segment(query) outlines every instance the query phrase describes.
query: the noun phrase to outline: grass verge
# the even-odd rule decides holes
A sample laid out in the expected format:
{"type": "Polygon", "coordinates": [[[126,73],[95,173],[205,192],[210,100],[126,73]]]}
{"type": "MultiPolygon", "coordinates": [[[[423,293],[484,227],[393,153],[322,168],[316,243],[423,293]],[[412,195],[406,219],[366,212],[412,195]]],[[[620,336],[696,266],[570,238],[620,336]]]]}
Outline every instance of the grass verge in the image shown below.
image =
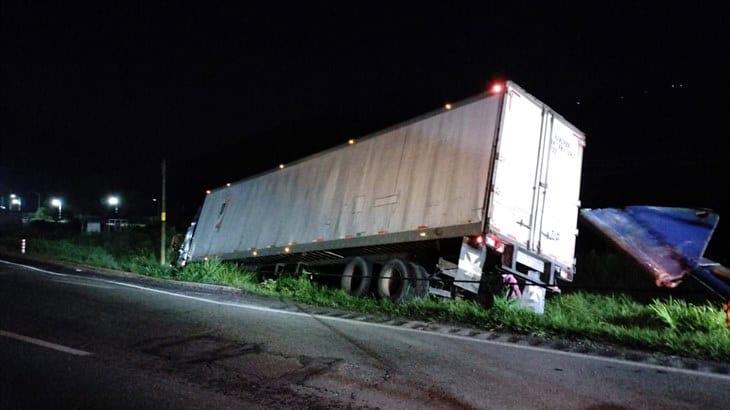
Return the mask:
{"type": "MultiPolygon", "coordinates": [[[[641,349],[698,358],[725,361],[730,360],[730,331],[724,326],[724,314],[718,306],[693,304],[673,299],[656,299],[648,304],[639,303],[624,295],[598,295],[581,292],[552,296],[546,302],[545,315],[538,315],[520,308],[503,297],[498,297],[493,309],[486,311],[471,301],[428,298],[397,305],[374,298],[355,298],[343,291],[313,283],[306,275],[298,278],[286,277],[262,280],[256,273],[245,271],[235,265],[214,260],[191,264],[183,268],[159,265],[150,249],[154,249],[153,240],[133,233],[109,237],[81,236],[60,240],[32,239],[28,241],[28,254],[105,268],[124,270],[152,277],[232,286],[256,294],[296,301],[312,305],[430,321],[457,323],[493,330],[504,330],[540,336],[556,336],[595,342],[608,342],[641,349]]],[[[9,251],[16,251],[18,239],[0,238],[0,248],[9,251]]]]}

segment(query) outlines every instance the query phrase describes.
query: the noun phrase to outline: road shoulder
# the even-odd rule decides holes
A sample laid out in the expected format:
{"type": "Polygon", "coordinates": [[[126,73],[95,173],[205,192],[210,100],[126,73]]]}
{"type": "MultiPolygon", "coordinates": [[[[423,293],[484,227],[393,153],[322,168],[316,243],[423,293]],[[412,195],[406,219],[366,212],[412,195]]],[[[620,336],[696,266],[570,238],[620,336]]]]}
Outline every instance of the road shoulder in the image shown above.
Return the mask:
{"type": "Polygon", "coordinates": [[[127,284],[130,286],[163,293],[174,294],[193,299],[205,300],[212,298],[222,304],[238,304],[242,306],[257,306],[268,310],[304,314],[315,317],[367,323],[373,325],[399,328],[410,331],[431,333],[453,338],[479,340],[496,344],[511,345],[518,348],[552,351],[556,354],[593,356],[608,361],[622,361],[652,366],[684,370],[695,373],[704,373],[730,378],[730,364],[696,359],[632,349],[616,345],[563,338],[492,331],[454,324],[421,321],[402,318],[373,315],[339,309],[318,307],[291,301],[252,294],[233,287],[155,278],[128,272],[94,267],[36,257],[12,255],[0,252],[0,259],[18,265],[72,276],[92,278],[127,284]]]}

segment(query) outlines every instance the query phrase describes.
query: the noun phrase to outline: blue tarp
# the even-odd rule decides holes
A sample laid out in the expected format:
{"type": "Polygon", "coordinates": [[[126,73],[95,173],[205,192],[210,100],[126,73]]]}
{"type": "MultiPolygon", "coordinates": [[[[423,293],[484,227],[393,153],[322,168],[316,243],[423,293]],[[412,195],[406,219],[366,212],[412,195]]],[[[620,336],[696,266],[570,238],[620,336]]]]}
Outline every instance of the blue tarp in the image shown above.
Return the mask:
{"type": "Polygon", "coordinates": [[[624,208],[585,209],[581,210],[581,216],[605,236],[633,258],[653,276],[658,286],[675,287],[688,275],[692,275],[706,286],[726,300],[730,299],[730,284],[712,273],[709,261],[703,257],[706,248],[719,221],[719,216],[714,212],[703,209],[678,208],[643,206],[632,206],[624,208]]]}

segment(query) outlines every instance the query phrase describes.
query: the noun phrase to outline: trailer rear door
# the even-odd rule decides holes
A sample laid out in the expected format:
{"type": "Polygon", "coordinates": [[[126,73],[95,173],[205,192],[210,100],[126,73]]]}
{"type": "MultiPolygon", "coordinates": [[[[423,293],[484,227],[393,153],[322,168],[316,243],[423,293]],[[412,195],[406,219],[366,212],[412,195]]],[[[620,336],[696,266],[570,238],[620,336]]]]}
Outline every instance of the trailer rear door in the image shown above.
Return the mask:
{"type": "Polygon", "coordinates": [[[566,267],[572,268],[574,261],[574,253],[577,231],[577,221],[580,204],[579,197],[584,137],[570,126],[560,117],[551,114],[549,147],[546,158],[547,170],[544,180],[544,198],[542,202],[542,210],[540,232],[537,246],[540,253],[556,261],[566,267]]]}
{"type": "Polygon", "coordinates": [[[501,128],[498,143],[489,213],[489,230],[511,239],[531,252],[558,263],[566,268],[572,268],[577,230],[580,182],[584,136],[551,109],[515,85],[510,83],[504,98],[501,128]]]}
{"type": "Polygon", "coordinates": [[[542,104],[537,103],[528,95],[510,85],[506,92],[503,108],[501,130],[498,143],[489,213],[489,229],[510,238],[526,248],[532,233],[532,209],[535,196],[535,185],[542,133],[543,111],[542,104]]]}

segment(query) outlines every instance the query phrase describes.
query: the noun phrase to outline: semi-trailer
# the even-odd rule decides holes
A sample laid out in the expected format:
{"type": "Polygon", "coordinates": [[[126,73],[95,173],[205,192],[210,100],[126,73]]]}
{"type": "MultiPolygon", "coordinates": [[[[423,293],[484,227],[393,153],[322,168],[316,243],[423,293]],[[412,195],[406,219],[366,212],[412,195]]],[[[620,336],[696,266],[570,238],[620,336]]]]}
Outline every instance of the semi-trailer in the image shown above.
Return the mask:
{"type": "Polygon", "coordinates": [[[339,272],[341,286],[354,295],[365,295],[374,287],[379,295],[397,302],[431,293],[445,296],[466,295],[479,296],[487,304],[491,299],[492,279],[507,274],[547,287],[558,286],[560,281],[572,281],[575,270],[575,253],[584,134],[548,106],[512,82],[493,84],[486,92],[366,136],[350,139],[341,145],[209,191],[194,222],[190,226],[180,251],[179,264],[215,258],[236,261],[251,268],[270,268],[276,272],[328,265],[330,271],[339,272]]]}

